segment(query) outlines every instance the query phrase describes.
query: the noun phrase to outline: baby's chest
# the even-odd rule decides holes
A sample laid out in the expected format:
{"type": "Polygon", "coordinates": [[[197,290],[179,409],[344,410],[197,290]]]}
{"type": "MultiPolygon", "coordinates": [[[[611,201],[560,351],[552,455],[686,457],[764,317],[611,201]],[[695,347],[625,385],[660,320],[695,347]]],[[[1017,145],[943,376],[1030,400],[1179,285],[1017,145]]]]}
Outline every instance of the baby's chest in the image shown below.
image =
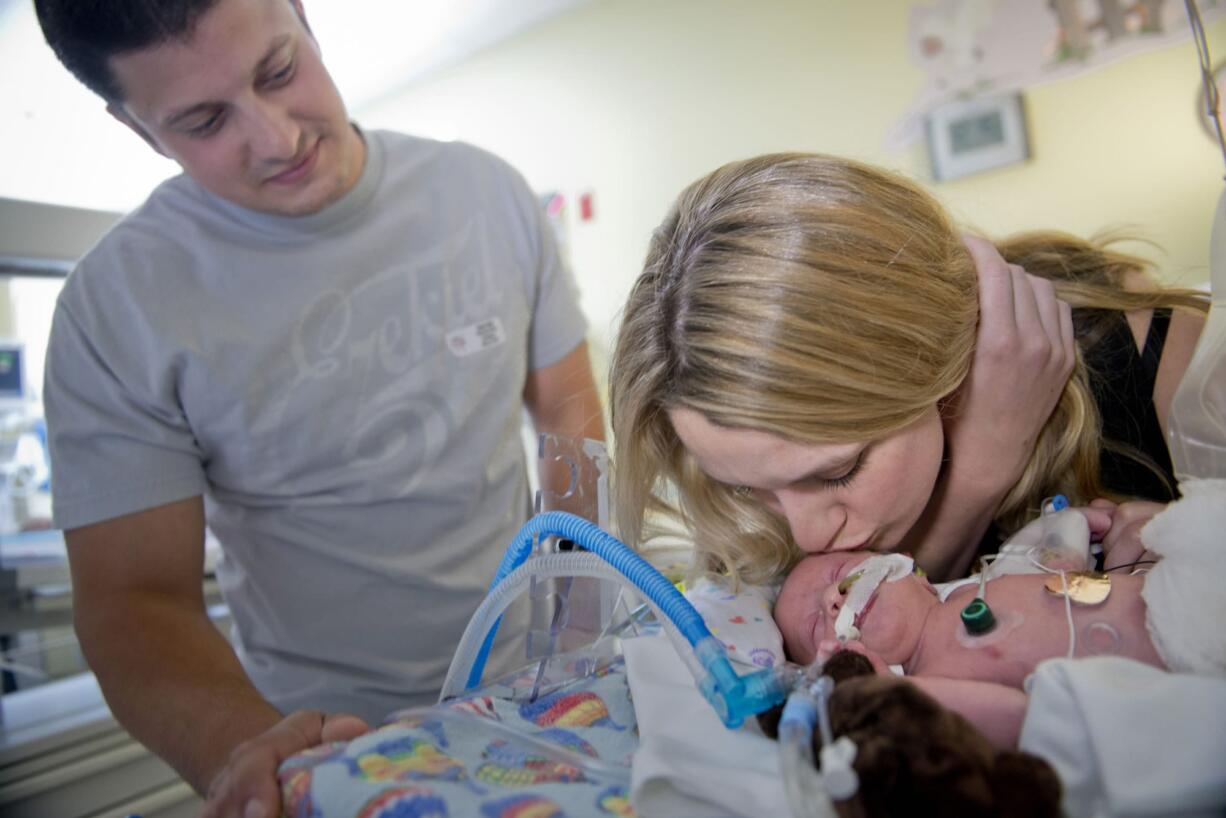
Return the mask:
{"type": "Polygon", "coordinates": [[[947,617],[939,626],[945,632],[936,634],[936,639],[930,641],[931,648],[913,672],[919,674],[979,680],[1019,687],[1041,660],[1067,654],[1069,645],[1068,626],[1054,611],[1047,611],[1044,605],[998,604],[990,607],[995,626],[983,633],[972,633],[958,616],[947,617]]]}

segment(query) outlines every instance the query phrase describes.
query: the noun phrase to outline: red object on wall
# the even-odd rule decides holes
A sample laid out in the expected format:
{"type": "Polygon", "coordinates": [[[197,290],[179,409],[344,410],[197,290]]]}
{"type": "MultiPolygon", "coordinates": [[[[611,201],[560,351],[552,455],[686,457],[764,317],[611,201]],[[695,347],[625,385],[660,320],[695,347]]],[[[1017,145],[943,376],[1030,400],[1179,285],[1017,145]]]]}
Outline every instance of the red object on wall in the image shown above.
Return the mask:
{"type": "Polygon", "coordinates": [[[584,192],[579,196],[580,216],[580,220],[585,222],[590,221],[594,218],[593,194],[590,192],[584,192]]]}

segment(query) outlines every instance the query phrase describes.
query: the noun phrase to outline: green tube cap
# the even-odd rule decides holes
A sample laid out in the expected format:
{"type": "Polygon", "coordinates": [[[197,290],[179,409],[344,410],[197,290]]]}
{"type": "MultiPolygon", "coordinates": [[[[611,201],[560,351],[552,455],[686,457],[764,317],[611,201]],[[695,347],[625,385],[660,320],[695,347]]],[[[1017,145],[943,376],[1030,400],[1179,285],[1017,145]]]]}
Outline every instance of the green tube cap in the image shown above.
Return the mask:
{"type": "Polygon", "coordinates": [[[984,635],[992,631],[996,626],[996,620],[990,608],[983,599],[977,597],[968,604],[961,612],[960,616],[967,633],[972,636],[984,635]]]}

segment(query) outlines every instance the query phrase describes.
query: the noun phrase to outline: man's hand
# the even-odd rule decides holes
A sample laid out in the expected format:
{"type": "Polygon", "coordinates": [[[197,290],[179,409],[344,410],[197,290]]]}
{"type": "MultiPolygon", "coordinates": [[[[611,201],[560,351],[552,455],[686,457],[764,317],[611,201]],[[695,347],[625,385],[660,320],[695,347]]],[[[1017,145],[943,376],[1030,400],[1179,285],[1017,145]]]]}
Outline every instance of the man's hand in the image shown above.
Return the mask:
{"type": "Polygon", "coordinates": [[[1070,306],[1056,298],[1051,281],[1026,274],[1022,267],[1007,264],[990,242],[968,234],[963,239],[975,263],[978,276],[980,313],[974,356],[967,379],[957,393],[945,427],[952,470],[1004,493],[1015,483],[1029,459],[1040,432],[1057,403],[1077,360],[1070,306]]]}
{"type": "Polygon", "coordinates": [[[276,818],[281,815],[281,793],[276,774],[281,763],[294,754],[325,743],[349,740],[370,731],[369,725],[357,717],[343,714],[325,714],[318,711],[296,711],[262,734],[238,746],[231,754],[227,765],[214,779],[210,786],[201,818],[276,818]]]}

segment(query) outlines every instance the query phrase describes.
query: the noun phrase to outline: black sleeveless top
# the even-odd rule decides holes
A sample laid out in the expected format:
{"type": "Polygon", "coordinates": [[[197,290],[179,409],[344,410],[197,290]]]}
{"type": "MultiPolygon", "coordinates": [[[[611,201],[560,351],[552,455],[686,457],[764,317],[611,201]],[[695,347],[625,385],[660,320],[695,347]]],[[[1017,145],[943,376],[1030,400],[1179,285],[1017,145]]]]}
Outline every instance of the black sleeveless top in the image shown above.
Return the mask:
{"type": "MultiPolygon", "coordinates": [[[[1143,349],[1139,350],[1124,313],[1114,310],[1077,309],[1073,311],[1075,331],[1087,369],[1092,394],[1100,416],[1102,438],[1122,445],[1120,451],[1107,447],[1100,447],[1100,481],[1104,487],[1124,496],[1166,503],[1177,498],[1173,466],[1153,401],[1153,390],[1171,316],[1170,308],[1154,309],[1143,349]],[[1100,325],[1091,319],[1101,319],[1107,330],[1095,338],[1087,338],[1088,327],[1100,325]],[[1139,452],[1155,465],[1162,478],[1134,455],[1139,452]]],[[[1007,535],[994,522],[987,529],[977,548],[977,555],[995,554],[1007,535]]]]}
{"type": "MultiPolygon", "coordinates": [[[[1125,445],[1122,452],[1105,447],[1100,450],[1100,479],[1105,487],[1119,494],[1166,503],[1176,498],[1173,465],[1153,401],[1153,390],[1171,316],[1170,308],[1154,309],[1143,349],[1139,351],[1124,313],[1112,310],[1107,317],[1109,330],[1091,346],[1082,350],[1088,370],[1090,386],[1100,415],[1102,435],[1106,440],[1125,445]],[[1147,457],[1158,470],[1162,477],[1134,456],[1138,452],[1147,457]]],[[[1099,313],[1103,311],[1076,310],[1073,322],[1078,323],[1078,313],[1099,313]]]]}

